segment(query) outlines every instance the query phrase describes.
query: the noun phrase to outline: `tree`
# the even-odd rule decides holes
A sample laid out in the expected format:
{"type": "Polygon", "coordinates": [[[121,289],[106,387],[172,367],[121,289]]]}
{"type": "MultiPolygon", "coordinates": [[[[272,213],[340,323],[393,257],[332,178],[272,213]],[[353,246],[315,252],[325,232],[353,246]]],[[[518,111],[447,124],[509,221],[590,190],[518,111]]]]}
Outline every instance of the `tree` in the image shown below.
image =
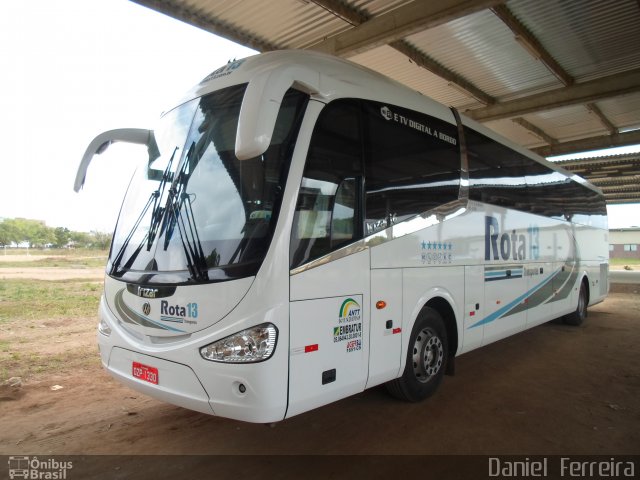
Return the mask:
{"type": "Polygon", "coordinates": [[[68,228],[64,227],[57,227],[54,231],[55,236],[56,240],[55,239],[55,244],[58,248],[62,248],[66,246],[71,239],[71,232],[68,228]]]}
{"type": "Polygon", "coordinates": [[[15,232],[13,226],[9,220],[5,220],[0,223],[0,246],[10,245],[13,242],[15,242],[16,233],[15,232]]]}
{"type": "Polygon", "coordinates": [[[102,250],[107,250],[110,246],[111,242],[112,234],[104,232],[92,231],[90,236],[93,237],[93,246],[102,250]]]}
{"type": "Polygon", "coordinates": [[[72,231],[70,234],[72,243],[73,242],[76,247],[88,247],[91,243],[91,237],[88,233],[82,232],[78,232],[72,231]]]}
{"type": "Polygon", "coordinates": [[[2,240],[3,244],[7,244],[14,243],[19,244],[25,242],[32,246],[42,246],[55,242],[55,236],[53,230],[45,225],[43,221],[20,218],[6,219],[2,222],[2,240]]]}
{"type": "Polygon", "coordinates": [[[12,243],[19,243],[21,240],[21,234],[18,230],[15,219],[5,219],[0,225],[0,244],[5,245],[9,245],[12,243]]]}

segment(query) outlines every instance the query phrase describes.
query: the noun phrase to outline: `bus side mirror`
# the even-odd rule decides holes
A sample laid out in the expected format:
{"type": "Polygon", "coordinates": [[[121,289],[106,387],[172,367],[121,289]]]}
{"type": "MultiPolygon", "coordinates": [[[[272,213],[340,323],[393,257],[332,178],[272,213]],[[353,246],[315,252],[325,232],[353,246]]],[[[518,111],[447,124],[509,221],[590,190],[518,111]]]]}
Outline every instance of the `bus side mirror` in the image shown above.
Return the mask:
{"type": "Polygon", "coordinates": [[[281,70],[267,72],[252,79],[246,89],[240,111],[236,136],[235,155],[240,160],[245,160],[262,155],[269,147],[282,100],[287,90],[293,86],[309,94],[315,94],[319,92],[320,76],[318,72],[297,66],[281,70]]]}
{"type": "Polygon", "coordinates": [[[79,165],[74,184],[74,191],[78,192],[84,184],[89,165],[94,155],[103,153],[112,143],[121,142],[146,145],[149,156],[149,163],[158,158],[160,155],[153,130],[126,128],[107,131],[100,134],[94,138],[87,148],[79,165]]]}

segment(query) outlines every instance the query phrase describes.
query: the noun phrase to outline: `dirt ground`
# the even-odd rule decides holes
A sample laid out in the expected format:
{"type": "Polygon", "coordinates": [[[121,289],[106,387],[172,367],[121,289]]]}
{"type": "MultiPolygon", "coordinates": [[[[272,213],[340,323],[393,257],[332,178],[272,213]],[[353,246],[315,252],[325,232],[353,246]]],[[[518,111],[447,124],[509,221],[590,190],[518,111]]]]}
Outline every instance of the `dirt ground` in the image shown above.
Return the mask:
{"type": "MultiPolygon", "coordinates": [[[[0,390],[0,455],[145,454],[234,454],[257,455],[284,454],[372,454],[425,454],[608,455],[637,454],[640,450],[640,297],[637,286],[630,286],[621,293],[612,293],[605,302],[591,308],[585,325],[576,329],[554,321],[457,358],[457,376],[447,378],[436,395],[423,403],[411,404],[394,400],[380,387],[270,426],[249,424],[201,414],[154,400],[116,383],[101,369],[96,348],[95,361],[81,364],[62,374],[36,378],[16,388],[4,387],[0,390]]],[[[52,340],[50,348],[95,348],[95,318],[87,318],[51,325],[55,334],[38,332],[42,341],[52,340]]]]}

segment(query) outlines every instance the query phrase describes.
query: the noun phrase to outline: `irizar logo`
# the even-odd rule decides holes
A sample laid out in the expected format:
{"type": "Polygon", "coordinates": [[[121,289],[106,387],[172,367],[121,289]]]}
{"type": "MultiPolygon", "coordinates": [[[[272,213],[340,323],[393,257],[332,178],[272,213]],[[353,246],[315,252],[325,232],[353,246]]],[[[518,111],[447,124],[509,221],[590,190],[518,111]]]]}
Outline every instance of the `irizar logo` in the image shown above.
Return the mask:
{"type": "Polygon", "coordinates": [[[526,235],[515,230],[508,232],[501,233],[498,221],[494,216],[485,216],[485,260],[501,260],[505,261],[516,260],[526,260],[526,235]]]}
{"type": "Polygon", "coordinates": [[[158,289],[154,288],[148,288],[140,287],[140,285],[137,289],[138,296],[145,298],[156,298],[157,292],[158,294],[158,289]]]}

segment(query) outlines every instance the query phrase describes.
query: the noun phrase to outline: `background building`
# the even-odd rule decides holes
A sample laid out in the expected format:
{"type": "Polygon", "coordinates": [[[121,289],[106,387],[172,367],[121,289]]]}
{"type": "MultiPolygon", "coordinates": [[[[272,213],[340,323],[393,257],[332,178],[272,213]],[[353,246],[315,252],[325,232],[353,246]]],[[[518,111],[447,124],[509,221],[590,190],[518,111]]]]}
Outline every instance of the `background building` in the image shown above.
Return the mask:
{"type": "Polygon", "coordinates": [[[610,258],[636,258],[640,259],[640,226],[631,228],[611,229],[609,238],[610,242],[610,258]]]}

